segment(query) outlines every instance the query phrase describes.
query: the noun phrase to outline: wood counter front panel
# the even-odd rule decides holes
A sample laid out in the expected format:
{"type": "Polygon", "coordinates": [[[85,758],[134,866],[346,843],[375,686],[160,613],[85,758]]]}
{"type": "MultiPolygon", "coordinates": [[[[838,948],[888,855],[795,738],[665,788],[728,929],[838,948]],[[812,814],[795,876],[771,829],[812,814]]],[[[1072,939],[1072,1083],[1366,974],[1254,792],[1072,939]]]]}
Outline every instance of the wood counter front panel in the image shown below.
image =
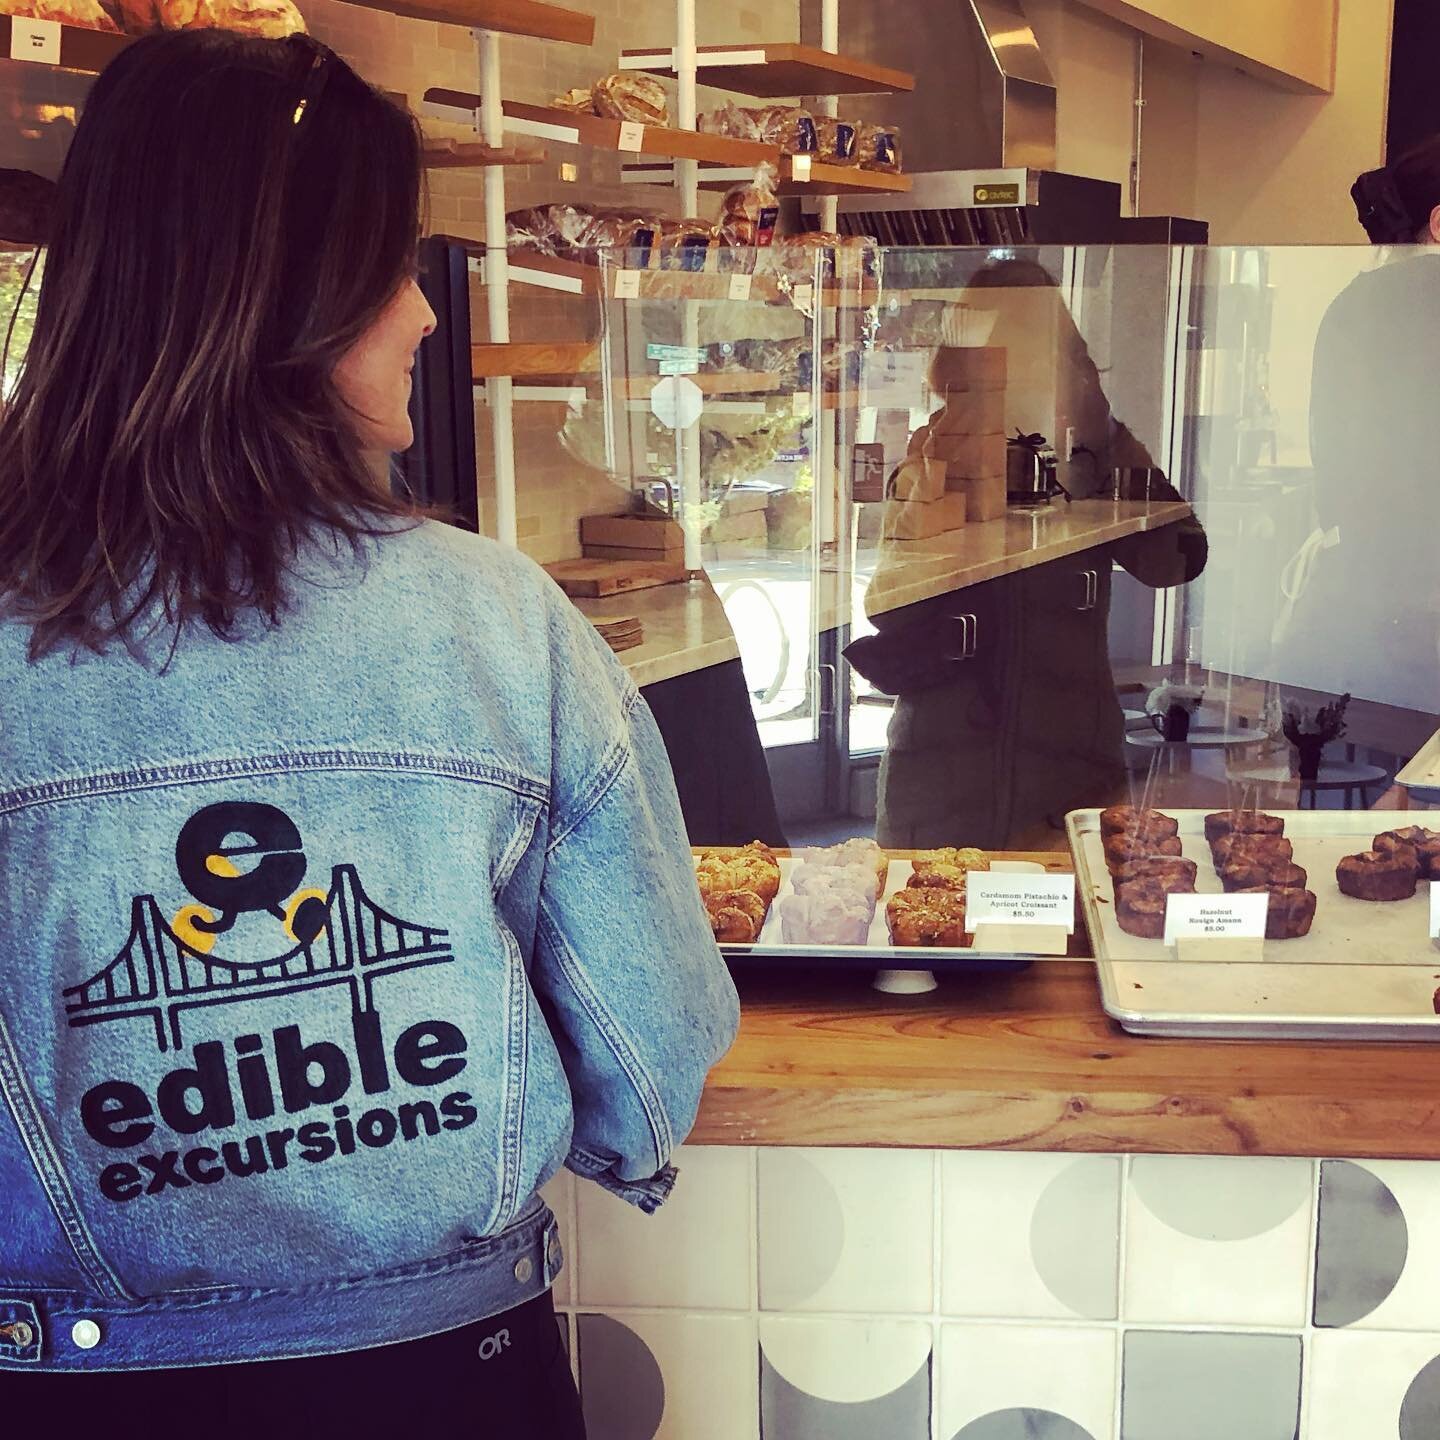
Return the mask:
{"type": "Polygon", "coordinates": [[[1440,1046],[1141,1039],[1127,1035],[1101,1011],[1093,965],[1067,961],[1039,963],[1019,974],[945,980],[927,997],[891,997],[874,992],[865,976],[741,977],[742,1023],[737,1044],[711,1075],[692,1142],[704,1144],[884,1146],[1440,1159],[1440,1046]]]}

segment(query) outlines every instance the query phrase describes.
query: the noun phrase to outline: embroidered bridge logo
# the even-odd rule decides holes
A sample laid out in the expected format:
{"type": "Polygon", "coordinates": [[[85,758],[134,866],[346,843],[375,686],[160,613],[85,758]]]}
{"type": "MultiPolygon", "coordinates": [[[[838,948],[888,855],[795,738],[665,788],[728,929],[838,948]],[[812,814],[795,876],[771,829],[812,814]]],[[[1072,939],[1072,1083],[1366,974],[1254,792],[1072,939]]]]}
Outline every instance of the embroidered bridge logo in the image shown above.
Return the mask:
{"type": "Polygon", "coordinates": [[[182,1048],[181,1015],[187,1010],[277,996],[328,986],[346,986],[355,1016],[373,1012],[373,984],[379,976],[454,960],[447,930],[401,920],[369,899],[352,864],[334,866],[328,892],[297,889],[307,869],[298,829],[282,810],[261,803],[229,802],[206,807],[188,820],[176,844],[176,863],[182,880],[196,900],[167,922],[153,894],[132,900],[130,933],[120,952],[93,977],[62,991],[71,1027],[139,1017],[151,1019],[160,1052],[182,1048]],[[263,912],[276,916],[293,944],[282,952],[259,962],[229,959],[211,953],[217,937],[232,929],[240,915],[263,912]]]}

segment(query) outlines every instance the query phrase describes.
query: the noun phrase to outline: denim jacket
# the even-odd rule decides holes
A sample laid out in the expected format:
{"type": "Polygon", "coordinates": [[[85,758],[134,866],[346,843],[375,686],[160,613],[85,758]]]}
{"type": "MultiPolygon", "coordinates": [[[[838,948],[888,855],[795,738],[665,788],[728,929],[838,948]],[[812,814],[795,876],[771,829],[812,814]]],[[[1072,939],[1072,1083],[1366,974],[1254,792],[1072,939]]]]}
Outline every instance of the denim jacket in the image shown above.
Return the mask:
{"type": "Polygon", "coordinates": [[[292,605],[277,629],[254,622],[228,644],[201,629],[102,654],[26,660],[27,627],[0,621],[0,1368],[74,1370],[180,1366],[332,1352],[415,1338],[500,1312],[543,1291],[562,1263],[553,1220],[536,1191],[562,1164],[651,1211],[674,1183],[669,1156],[693,1123],[706,1071],[733,1039],[738,1005],[698,896],[666,756],[645,702],[598,636],[535,565],[504,548],[429,522],[351,549],[314,546],[298,562],[292,605]]]}

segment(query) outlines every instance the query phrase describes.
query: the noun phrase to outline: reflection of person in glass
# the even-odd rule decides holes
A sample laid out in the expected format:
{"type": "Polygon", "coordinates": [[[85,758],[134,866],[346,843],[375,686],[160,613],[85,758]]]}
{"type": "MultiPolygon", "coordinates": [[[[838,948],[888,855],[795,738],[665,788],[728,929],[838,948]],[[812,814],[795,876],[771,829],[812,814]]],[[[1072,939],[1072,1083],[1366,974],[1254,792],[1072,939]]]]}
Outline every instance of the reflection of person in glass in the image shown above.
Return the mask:
{"type": "Polygon", "coordinates": [[[1287,572],[1285,588],[1294,605],[1276,628],[1277,659],[1298,683],[1430,713],[1440,712],[1440,569],[1435,558],[1440,496],[1434,473],[1440,428],[1436,405],[1440,354],[1440,140],[1437,135],[1382,169],[1360,176],[1352,190],[1361,222],[1375,244],[1405,246],[1393,258],[1353,280],[1329,308],[1316,339],[1310,408],[1310,432],[1317,528],[1287,572]]]}
{"type": "MultiPolygon", "coordinates": [[[[1208,552],[1204,532],[1192,518],[898,609],[885,609],[884,592],[907,564],[902,543],[883,558],[866,600],[878,633],[851,646],[846,655],[879,689],[898,695],[878,782],[877,838],[885,845],[907,847],[971,844],[994,848],[1043,848],[1067,809],[1125,798],[1124,723],[1109,659],[1108,628],[1112,561],[1151,588],[1186,583],[1201,572],[1208,552]],[[958,611],[978,617],[974,657],[957,662],[948,637],[958,611]]],[[[1111,413],[1095,364],[1049,272],[1033,262],[1016,260],[989,266],[975,277],[957,314],[983,344],[1006,352],[1005,429],[1052,434],[1069,427],[1094,456],[1094,467],[1073,466],[1081,498],[1095,491],[1114,466],[1150,466],[1142,444],[1111,413]]],[[[963,371],[963,346],[944,345],[932,364],[932,389],[946,399],[946,374],[963,371]]],[[[940,429],[943,410],[912,440],[912,448],[940,429]]],[[[1162,480],[1151,499],[1178,500],[1180,495],[1162,480]]]]}

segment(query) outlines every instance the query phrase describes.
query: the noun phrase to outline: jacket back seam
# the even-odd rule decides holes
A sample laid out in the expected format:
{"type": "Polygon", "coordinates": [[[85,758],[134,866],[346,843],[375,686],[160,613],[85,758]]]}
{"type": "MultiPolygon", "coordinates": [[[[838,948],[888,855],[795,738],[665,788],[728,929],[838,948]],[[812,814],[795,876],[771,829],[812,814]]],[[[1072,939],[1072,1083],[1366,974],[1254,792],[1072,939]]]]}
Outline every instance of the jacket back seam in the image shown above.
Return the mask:
{"type": "Polygon", "coordinates": [[[577,801],[574,816],[561,819],[556,825],[546,848],[547,856],[557,849],[598,807],[623,772],[632,755],[629,733],[630,719],[641,697],[637,689],[628,697],[622,711],[623,730],[604,761],[582,791],[582,798],[577,801]]]}

